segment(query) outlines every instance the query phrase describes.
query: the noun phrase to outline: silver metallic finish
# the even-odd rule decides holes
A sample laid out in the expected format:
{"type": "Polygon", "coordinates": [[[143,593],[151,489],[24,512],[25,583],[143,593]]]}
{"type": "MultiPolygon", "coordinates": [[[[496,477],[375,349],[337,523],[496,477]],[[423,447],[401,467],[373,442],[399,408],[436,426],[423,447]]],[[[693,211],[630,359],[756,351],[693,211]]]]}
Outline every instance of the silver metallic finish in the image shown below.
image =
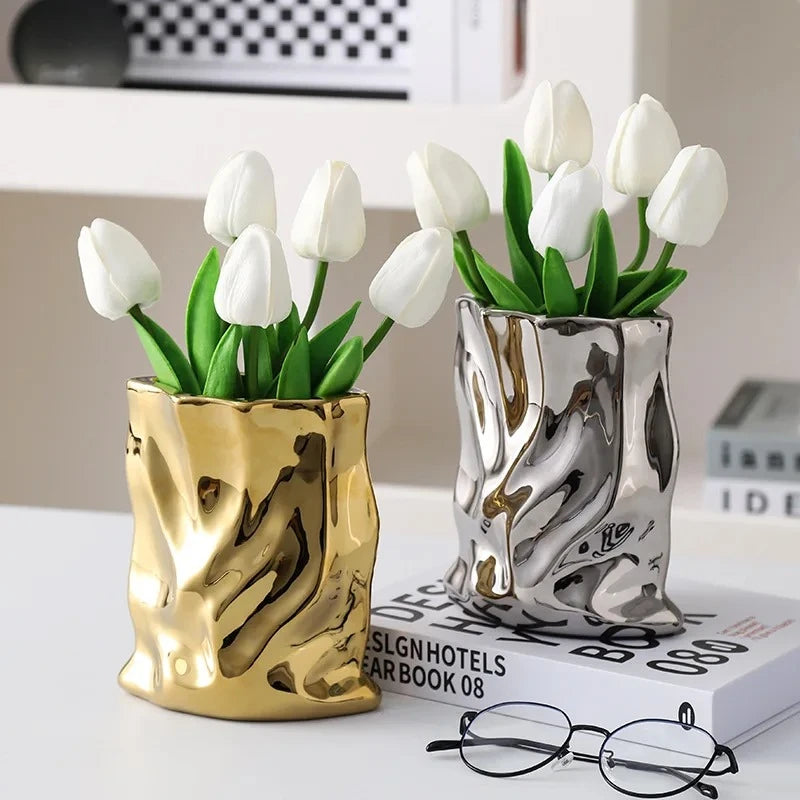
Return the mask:
{"type": "MultiPolygon", "coordinates": [[[[531,625],[563,635],[598,636],[610,626],[640,626],[661,634],[673,634],[682,629],[683,616],[664,591],[670,552],[670,514],[678,460],[677,431],[669,393],[668,360],[672,326],[671,317],[610,320],[587,318],[545,318],[484,308],[470,297],[457,300],[459,326],[455,362],[455,387],[461,431],[461,456],[453,501],[461,551],[444,579],[451,597],[511,625],[531,625]]],[[[614,635],[637,635],[634,628],[614,635]]]]}

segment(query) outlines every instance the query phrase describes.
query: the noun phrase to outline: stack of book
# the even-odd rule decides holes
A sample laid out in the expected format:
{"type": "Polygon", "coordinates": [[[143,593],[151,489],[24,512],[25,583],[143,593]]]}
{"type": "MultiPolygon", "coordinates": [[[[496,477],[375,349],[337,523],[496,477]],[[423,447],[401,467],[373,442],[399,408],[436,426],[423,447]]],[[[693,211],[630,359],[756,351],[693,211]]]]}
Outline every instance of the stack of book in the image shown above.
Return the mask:
{"type": "MultiPolygon", "coordinates": [[[[612,729],[642,716],[691,721],[709,731],[721,742],[737,745],[800,710],[800,601],[717,586],[673,581],[669,594],[686,615],[684,632],[659,639],[644,628],[620,626],[607,628],[595,639],[557,637],[558,625],[549,628],[531,613],[524,624],[505,628],[489,604],[464,609],[449,598],[437,574],[427,574],[375,594],[365,671],[386,690],[478,710],[503,701],[531,701],[560,706],[575,723],[590,723],[612,729]]],[[[442,733],[457,733],[459,713],[442,714],[442,733]]]]}
{"type": "Polygon", "coordinates": [[[800,519],[800,383],[748,380],[738,388],[717,419],[708,436],[708,453],[705,504],[711,510],[756,515],[779,516],[800,519]]]}

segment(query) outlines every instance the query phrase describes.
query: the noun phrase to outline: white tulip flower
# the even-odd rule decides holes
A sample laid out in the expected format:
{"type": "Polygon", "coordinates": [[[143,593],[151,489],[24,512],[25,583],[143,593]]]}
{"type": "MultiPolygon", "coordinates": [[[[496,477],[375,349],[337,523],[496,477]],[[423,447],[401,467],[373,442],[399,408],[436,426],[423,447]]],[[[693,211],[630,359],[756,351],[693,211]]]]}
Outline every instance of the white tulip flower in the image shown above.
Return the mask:
{"type": "Polygon", "coordinates": [[[281,242],[274,232],[260,225],[254,224],[244,229],[227,252],[222,264],[214,298],[217,313],[224,320],[232,324],[265,328],[288,317],[292,307],[292,297],[288,270],[281,242]]]}
{"type": "Polygon", "coordinates": [[[620,117],[607,156],[606,171],[609,182],[620,193],[635,197],[649,197],[665,174],[680,150],[680,138],[673,120],[661,103],[644,93],[638,102],[631,105],[620,117]]]}
{"type": "Polygon", "coordinates": [[[727,205],[728,193],[726,170],[723,162],[716,150],[696,145],[682,149],[653,193],[646,214],[647,225],[656,236],[678,245],[703,246],[711,239],[727,205]]]}
{"type": "Polygon", "coordinates": [[[471,166],[459,155],[435,143],[429,143],[422,149],[411,154],[407,162],[407,171],[410,179],[414,205],[421,228],[445,228],[453,233],[465,231],[489,218],[490,211],[488,195],[479,177],[471,166]]]}
{"type": "Polygon", "coordinates": [[[346,262],[353,258],[362,248],[366,237],[366,224],[359,179],[351,167],[344,162],[328,160],[315,172],[300,203],[291,231],[291,241],[295,250],[300,256],[326,262],[346,262]]]}
{"type": "Polygon", "coordinates": [[[277,226],[274,178],[271,166],[263,155],[254,151],[243,151],[231,158],[216,174],[209,189],[204,211],[204,226],[208,234],[225,246],[230,246],[249,224],[257,224],[274,231],[277,226]]]}
{"type": "Polygon", "coordinates": [[[563,81],[553,87],[549,81],[543,81],[535,89],[524,127],[523,152],[533,171],[552,174],[566,161],[575,161],[582,167],[590,161],[593,148],[593,131],[590,113],[578,88],[571,81],[563,81]]]}
{"type": "Polygon", "coordinates": [[[373,279],[369,292],[370,301],[378,311],[398,323],[409,328],[419,327],[427,323],[442,305],[453,269],[454,258],[452,234],[448,229],[440,227],[419,230],[405,238],[396,248],[373,279]]]}
{"type": "Polygon", "coordinates": [[[587,253],[591,247],[595,219],[602,206],[602,181],[598,171],[593,165],[581,167],[576,161],[567,161],[558,168],[534,204],[529,222],[529,235],[532,243],[539,253],[545,254],[548,247],[558,250],[567,262],[577,260],[587,253]]]}
{"type": "Polygon", "coordinates": [[[97,313],[111,320],[119,319],[135,306],[148,307],[159,299],[161,291],[161,276],[157,267],[144,247],[133,234],[116,224],[103,219],[95,219],[89,227],[83,227],[78,238],[78,251],[87,297],[90,304],[97,313]]]}

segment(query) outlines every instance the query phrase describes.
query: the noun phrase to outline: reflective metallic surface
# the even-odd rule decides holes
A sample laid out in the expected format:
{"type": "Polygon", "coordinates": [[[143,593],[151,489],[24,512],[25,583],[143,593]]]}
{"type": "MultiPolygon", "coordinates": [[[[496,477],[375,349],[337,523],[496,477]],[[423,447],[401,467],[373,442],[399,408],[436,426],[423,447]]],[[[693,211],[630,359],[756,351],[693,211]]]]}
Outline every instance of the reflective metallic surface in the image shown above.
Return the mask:
{"type": "Polygon", "coordinates": [[[680,631],[683,617],[664,592],[670,552],[670,513],[678,460],[677,432],[669,394],[668,361],[672,322],[669,317],[611,320],[584,318],[549,319],[483,308],[471,298],[458,299],[459,330],[455,361],[456,395],[461,431],[461,455],[454,497],[460,552],[444,581],[452,598],[489,612],[511,625],[540,625],[566,635],[597,636],[610,626],[640,626],[664,635],[680,631]]]}
{"type": "Polygon", "coordinates": [[[119,676],[121,685],[130,692],[167,708],[211,716],[240,719],[297,719],[356,713],[376,708],[381,692],[361,670],[367,640],[372,576],[378,536],[378,516],[364,449],[369,399],[356,393],[337,400],[233,402],[181,395],[171,396],[148,381],[129,382],[130,427],[127,449],[128,484],[136,523],[129,586],[129,605],[136,636],[135,651],[119,676]]]}

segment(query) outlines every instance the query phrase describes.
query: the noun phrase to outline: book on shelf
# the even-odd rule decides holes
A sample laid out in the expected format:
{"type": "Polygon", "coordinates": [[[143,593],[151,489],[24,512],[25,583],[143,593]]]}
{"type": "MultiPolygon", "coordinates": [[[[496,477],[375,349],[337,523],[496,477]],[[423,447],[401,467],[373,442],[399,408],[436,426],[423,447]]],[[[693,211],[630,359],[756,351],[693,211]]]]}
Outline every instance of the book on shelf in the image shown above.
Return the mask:
{"type": "Polygon", "coordinates": [[[759,516],[778,517],[800,520],[800,481],[796,482],[707,477],[704,486],[704,505],[707,510],[759,516]]]}
{"type": "Polygon", "coordinates": [[[574,723],[591,723],[611,729],[641,717],[693,720],[723,742],[738,744],[800,709],[800,601],[693,583],[674,582],[669,593],[686,615],[685,632],[659,639],[646,630],[630,626],[605,629],[597,639],[560,638],[544,630],[535,617],[515,628],[503,627],[489,605],[465,608],[449,599],[438,576],[422,576],[375,596],[365,669],[386,690],[476,709],[509,700],[537,701],[563,708],[574,723]]]}
{"type": "Polygon", "coordinates": [[[707,442],[707,475],[712,478],[752,479],[758,481],[779,481],[800,483],[800,383],[783,381],[747,380],[740,385],[726,404],[709,432],[707,442]]]}

